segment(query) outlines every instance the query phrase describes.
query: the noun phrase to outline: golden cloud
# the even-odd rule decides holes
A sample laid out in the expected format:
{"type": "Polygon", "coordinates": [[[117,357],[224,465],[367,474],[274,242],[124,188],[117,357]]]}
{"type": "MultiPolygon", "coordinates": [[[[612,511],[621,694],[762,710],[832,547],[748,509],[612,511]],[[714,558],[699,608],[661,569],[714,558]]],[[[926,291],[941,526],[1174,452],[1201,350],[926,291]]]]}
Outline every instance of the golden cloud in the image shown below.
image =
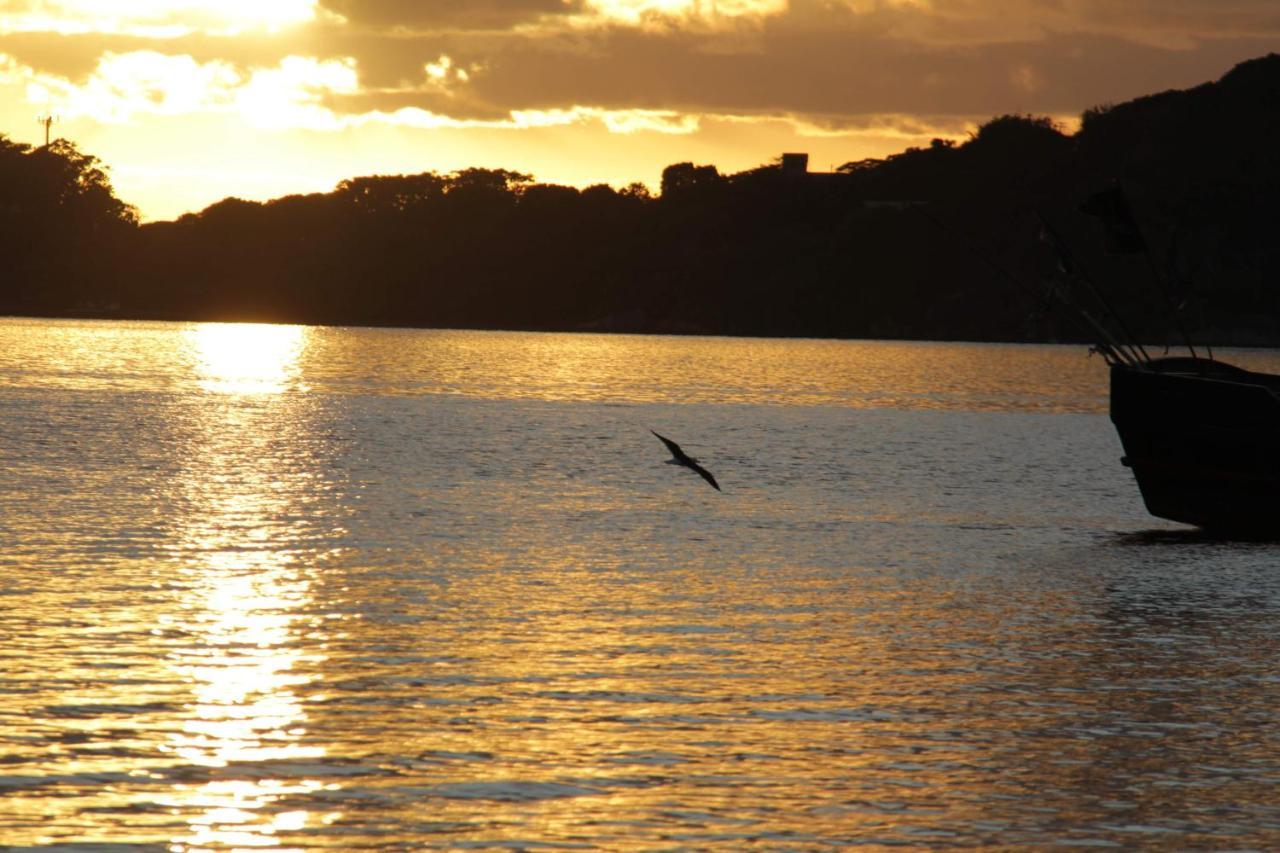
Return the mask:
{"type": "Polygon", "coordinates": [[[8,11],[0,10],[0,34],[31,32],[50,32],[68,35],[91,33],[162,39],[177,38],[197,33],[224,36],[234,36],[256,31],[276,32],[284,28],[315,21],[318,13],[316,0],[160,0],[29,0],[8,11]]]}
{"type": "Polygon", "coordinates": [[[594,19],[609,23],[663,28],[674,27],[714,26],[744,20],[758,20],[786,13],[788,6],[787,0],[584,0],[584,14],[578,21],[594,19]]]}
{"type": "Polygon", "coordinates": [[[303,128],[327,130],[340,128],[344,122],[321,104],[326,95],[356,92],[357,76],[353,59],[318,60],[299,56],[287,56],[274,67],[241,69],[220,60],[200,62],[188,55],[169,55],[149,50],[120,53],[106,52],[83,84],[40,72],[9,60],[4,73],[7,81],[25,83],[27,101],[42,108],[53,109],[66,118],[88,118],[104,124],[127,124],[140,115],[180,116],[201,113],[233,113],[252,126],[265,129],[303,128]]]}

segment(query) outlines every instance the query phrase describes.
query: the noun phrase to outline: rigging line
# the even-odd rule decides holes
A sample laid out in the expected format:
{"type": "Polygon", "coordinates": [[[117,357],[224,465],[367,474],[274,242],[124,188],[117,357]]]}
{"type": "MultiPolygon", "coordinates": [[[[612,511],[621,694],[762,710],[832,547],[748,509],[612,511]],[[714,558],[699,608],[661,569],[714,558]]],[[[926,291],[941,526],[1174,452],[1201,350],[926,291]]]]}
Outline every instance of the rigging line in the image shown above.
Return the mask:
{"type": "Polygon", "coordinates": [[[1129,342],[1125,345],[1141,354],[1136,360],[1150,362],[1151,358],[1145,348],[1131,332],[1121,316],[1103,295],[1084,266],[1042,214],[1037,211],[1036,215],[1043,229],[1052,237],[1055,249],[1064,255],[1064,259],[1074,270],[1070,277],[1080,282],[1112,321],[1119,328],[1121,335],[1129,342]]]}
{"type": "Polygon", "coordinates": [[[1155,289],[1159,293],[1172,320],[1193,358],[1199,357],[1181,318],[1178,310],[1168,289],[1167,284],[1157,270],[1149,243],[1142,231],[1137,219],[1133,214],[1129,193],[1125,192],[1122,180],[1116,180],[1115,186],[1127,211],[1127,217],[1140,242],[1155,289]]]}
{"type": "Polygon", "coordinates": [[[1144,238],[1143,243],[1143,251],[1151,277],[1167,308],[1176,328],[1181,336],[1184,344],[1190,352],[1193,358],[1199,359],[1198,354],[1182,321],[1178,310],[1169,292],[1166,284],[1158,272],[1149,246],[1144,238]]]}
{"type": "MultiPolygon", "coordinates": [[[[1078,330],[1091,337],[1096,336],[1101,339],[1096,341],[1105,358],[1108,352],[1112,353],[1117,361],[1135,365],[1143,359],[1130,351],[1133,346],[1120,343],[1105,327],[1080,307],[1069,302],[1069,297],[1063,295],[1062,300],[1083,317],[1084,322],[1072,312],[1067,315],[1078,330]]],[[[1038,300],[1043,297],[1052,298],[1053,293],[1041,293],[962,237],[935,216],[919,205],[912,205],[914,210],[987,266],[996,272],[1023,292],[1038,300]]]]}

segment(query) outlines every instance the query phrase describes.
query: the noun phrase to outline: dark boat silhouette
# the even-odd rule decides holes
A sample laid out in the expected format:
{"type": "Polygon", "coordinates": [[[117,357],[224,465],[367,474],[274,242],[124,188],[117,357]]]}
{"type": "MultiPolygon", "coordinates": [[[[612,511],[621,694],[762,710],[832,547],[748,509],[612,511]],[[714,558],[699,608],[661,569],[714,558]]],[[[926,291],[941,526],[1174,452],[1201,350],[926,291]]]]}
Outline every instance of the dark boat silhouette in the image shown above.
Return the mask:
{"type": "MultiPolygon", "coordinates": [[[[1109,295],[1086,274],[1065,242],[1042,214],[1039,218],[1041,240],[1051,248],[1058,269],[1042,290],[1031,286],[972,248],[998,275],[1041,300],[1067,308],[1080,333],[1107,362],[1110,372],[1110,416],[1125,451],[1120,462],[1132,470],[1147,510],[1154,516],[1199,527],[1212,534],[1251,539],[1280,539],[1280,375],[1251,371],[1216,359],[1207,344],[1197,349],[1184,327],[1167,281],[1161,281],[1153,256],[1119,182],[1087,199],[1079,211],[1101,218],[1106,232],[1108,253],[1145,253],[1154,283],[1190,356],[1152,357],[1110,301],[1109,295]]],[[[942,230],[950,231],[945,224],[924,210],[922,214],[942,230]]]]}
{"type": "Polygon", "coordinates": [[[1229,535],[1280,538],[1280,376],[1247,370],[1209,357],[1170,357],[1135,363],[1113,362],[1110,368],[1110,415],[1126,453],[1121,461],[1132,470],[1146,507],[1152,515],[1229,535]]]}
{"type": "MultiPolygon", "coordinates": [[[[1059,300],[1073,309],[1081,328],[1095,341],[1094,350],[1103,356],[1110,368],[1110,416],[1125,450],[1121,462],[1132,470],[1147,510],[1154,516],[1199,527],[1216,534],[1254,538],[1280,538],[1280,376],[1247,370],[1214,358],[1211,347],[1196,348],[1183,326],[1175,303],[1158,277],[1153,282],[1164,298],[1174,327],[1182,338],[1190,356],[1152,357],[1132,333],[1105,294],[1081,269],[1062,240],[1042,217],[1042,236],[1055,250],[1065,289],[1050,288],[1059,300]]],[[[1155,265],[1119,183],[1090,199],[1081,209],[1102,217],[1108,231],[1110,250],[1145,252],[1154,273],[1155,265]],[[1128,235],[1124,244],[1116,240],[1115,234],[1128,235]]]]}

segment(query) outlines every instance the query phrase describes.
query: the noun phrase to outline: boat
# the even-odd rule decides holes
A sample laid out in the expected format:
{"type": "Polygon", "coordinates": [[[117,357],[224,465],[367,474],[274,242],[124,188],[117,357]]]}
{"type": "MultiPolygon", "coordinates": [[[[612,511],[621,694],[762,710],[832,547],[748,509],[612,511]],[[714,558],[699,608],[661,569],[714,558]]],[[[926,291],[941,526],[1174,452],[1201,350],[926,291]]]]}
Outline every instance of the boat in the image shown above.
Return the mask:
{"type": "Polygon", "coordinates": [[[1210,357],[1166,357],[1147,360],[1113,360],[1110,367],[1110,416],[1125,451],[1121,462],[1132,470],[1147,509],[1154,516],[1233,536],[1280,538],[1280,376],[1250,371],[1210,357]]]}
{"type": "MultiPolygon", "coordinates": [[[[1104,292],[1084,273],[1057,232],[1041,217],[1042,237],[1054,249],[1064,287],[1050,290],[1071,312],[1110,367],[1110,417],[1123,445],[1122,463],[1132,471],[1147,510],[1156,517],[1192,525],[1215,534],[1234,537],[1280,539],[1280,375],[1252,371],[1215,359],[1211,347],[1196,348],[1178,317],[1178,310],[1163,281],[1154,281],[1164,298],[1173,324],[1186,346],[1188,356],[1153,357],[1131,332],[1104,292]]],[[[1145,251],[1154,273],[1155,266],[1119,185],[1092,197],[1082,211],[1103,215],[1109,251],[1145,251]]]]}
{"type": "MultiPolygon", "coordinates": [[[[1236,538],[1280,540],[1280,375],[1251,371],[1217,359],[1207,344],[1198,350],[1180,321],[1176,302],[1155,273],[1155,263],[1119,184],[1089,198],[1080,211],[1103,217],[1108,252],[1144,252],[1178,333],[1190,355],[1153,357],[1132,332],[1105,292],[1084,272],[1068,245],[1042,214],[1038,216],[1041,240],[1051,248],[1056,270],[1040,289],[1029,285],[979,251],[970,249],[1002,278],[1049,305],[1060,305],[1082,339],[1092,341],[1091,353],[1101,354],[1110,370],[1110,416],[1125,452],[1120,462],[1132,471],[1148,512],[1157,517],[1198,527],[1212,534],[1236,538]]],[[[926,217],[944,232],[951,229],[925,211],[926,217]]]]}

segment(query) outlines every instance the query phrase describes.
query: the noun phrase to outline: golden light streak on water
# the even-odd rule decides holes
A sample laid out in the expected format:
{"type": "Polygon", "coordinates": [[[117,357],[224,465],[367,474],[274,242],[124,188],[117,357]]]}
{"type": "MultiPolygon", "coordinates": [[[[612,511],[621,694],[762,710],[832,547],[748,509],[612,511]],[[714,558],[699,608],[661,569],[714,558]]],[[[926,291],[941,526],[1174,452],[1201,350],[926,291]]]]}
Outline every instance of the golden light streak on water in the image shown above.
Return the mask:
{"type": "Polygon", "coordinates": [[[313,598],[306,565],[295,555],[296,544],[306,538],[306,513],[294,503],[311,476],[305,454],[271,452],[282,441],[287,448],[305,445],[305,429],[293,408],[277,395],[291,387],[308,334],[302,327],[243,324],[199,324],[186,332],[200,388],[213,397],[189,426],[183,473],[177,486],[185,512],[175,522],[176,551],[195,557],[182,571],[187,581],[179,619],[196,641],[172,649],[167,666],[190,686],[194,698],[185,720],[162,749],[192,766],[232,769],[233,777],[177,786],[165,803],[188,817],[189,833],[173,839],[173,850],[278,847],[277,833],[303,829],[315,816],[304,810],[273,812],[272,805],[282,798],[320,790],[324,783],[295,774],[273,779],[271,767],[322,759],[324,747],[304,744],[306,713],[298,694],[315,676],[299,670],[325,660],[312,643],[315,634],[303,615],[313,598]]]}
{"type": "MultiPolygon", "coordinates": [[[[1275,688],[1280,591],[1273,546],[1225,544],[1156,527],[1144,512],[1107,421],[1104,368],[1072,348],[84,322],[7,320],[0,327],[0,842],[18,849],[551,849],[831,849],[845,846],[1278,848],[1275,688]],[[668,430],[720,477],[724,494],[671,467],[646,425],[668,430]]],[[[1280,371],[1278,357],[1261,352],[1239,360],[1280,371]]]]}
{"type": "Polygon", "coordinates": [[[240,323],[203,323],[190,328],[188,334],[196,359],[200,388],[213,393],[248,394],[278,393],[287,389],[297,374],[297,363],[307,341],[307,330],[299,326],[240,323]]]}

